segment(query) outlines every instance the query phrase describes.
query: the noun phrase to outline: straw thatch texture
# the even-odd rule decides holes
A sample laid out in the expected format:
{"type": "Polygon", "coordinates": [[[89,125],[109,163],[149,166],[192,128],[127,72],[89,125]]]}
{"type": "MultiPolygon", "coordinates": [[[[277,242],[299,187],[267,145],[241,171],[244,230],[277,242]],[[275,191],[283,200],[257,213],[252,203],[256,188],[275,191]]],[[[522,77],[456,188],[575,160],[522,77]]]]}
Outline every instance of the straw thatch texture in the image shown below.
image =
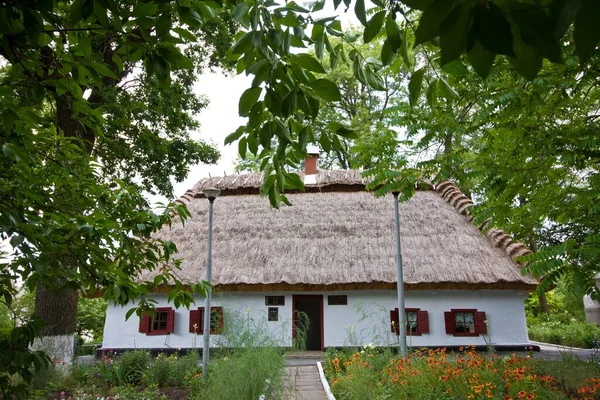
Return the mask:
{"type": "MultiPolygon", "coordinates": [[[[256,192],[262,181],[260,174],[205,179],[201,181],[180,200],[188,204],[192,217],[185,226],[175,225],[160,232],[160,237],[174,241],[183,260],[180,277],[195,280],[204,279],[207,249],[207,225],[208,201],[199,194],[204,187],[214,186],[223,190],[214,206],[213,283],[224,288],[247,287],[252,284],[262,288],[287,285],[339,288],[359,288],[365,285],[372,287],[391,288],[396,281],[394,227],[394,210],[392,197],[378,198],[363,190],[350,190],[364,187],[365,182],[357,171],[337,171],[318,174],[317,184],[307,188],[308,193],[288,194],[293,206],[277,210],[271,209],[268,200],[255,194],[239,194],[252,189],[256,192]],[[327,191],[333,187],[344,191],[327,191]]],[[[405,284],[409,289],[441,287],[504,288],[532,289],[537,283],[533,278],[522,276],[518,267],[502,249],[494,246],[464,215],[468,206],[463,199],[452,199],[451,205],[444,202],[443,186],[439,191],[418,191],[410,201],[400,205],[401,237],[405,284]]]]}

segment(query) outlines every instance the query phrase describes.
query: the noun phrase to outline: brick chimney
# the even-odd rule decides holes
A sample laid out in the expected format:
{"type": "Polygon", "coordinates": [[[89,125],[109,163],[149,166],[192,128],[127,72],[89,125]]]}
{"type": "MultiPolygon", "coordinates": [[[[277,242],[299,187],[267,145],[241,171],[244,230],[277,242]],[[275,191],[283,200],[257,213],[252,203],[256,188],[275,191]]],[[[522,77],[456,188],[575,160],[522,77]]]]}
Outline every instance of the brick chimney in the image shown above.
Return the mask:
{"type": "Polygon", "coordinates": [[[305,173],[304,184],[312,184],[316,183],[317,166],[317,162],[319,154],[319,149],[315,146],[309,145],[307,148],[307,156],[305,159],[305,173]]]}

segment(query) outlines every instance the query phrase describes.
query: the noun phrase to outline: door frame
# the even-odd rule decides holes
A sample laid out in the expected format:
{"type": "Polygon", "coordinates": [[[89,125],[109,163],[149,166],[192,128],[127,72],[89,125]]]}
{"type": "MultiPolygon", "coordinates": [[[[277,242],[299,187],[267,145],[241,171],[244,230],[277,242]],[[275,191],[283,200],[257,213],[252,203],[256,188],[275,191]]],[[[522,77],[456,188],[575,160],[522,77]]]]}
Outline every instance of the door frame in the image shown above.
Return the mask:
{"type": "Polygon", "coordinates": [[[323,352],[325,348],[324,343],[324,318],[323,295],[315,295],[297,294],[293,294],[292,297],[292,339],[296,339],[296,320],[295,316],[296,310],[296,298],[318,298],[320,302],[320,322],[319,320],[320,328],[320,348],[323,352]]]}

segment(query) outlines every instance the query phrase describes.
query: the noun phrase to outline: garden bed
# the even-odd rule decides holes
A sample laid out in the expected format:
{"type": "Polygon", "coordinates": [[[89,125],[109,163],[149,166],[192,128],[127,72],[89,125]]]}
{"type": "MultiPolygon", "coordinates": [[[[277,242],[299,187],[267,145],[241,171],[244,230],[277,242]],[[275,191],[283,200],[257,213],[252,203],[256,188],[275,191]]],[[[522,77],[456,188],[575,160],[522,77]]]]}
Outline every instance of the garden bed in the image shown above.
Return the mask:
{"type": "Polygon", "coordinates": [[[208,378],[203,380],[198,353],[192,351],[185,355],[175,354],[159,354],[154,360],[149,352],[138,350],[117,354],[112,351],[106,351],[97,362],[90,365],[73,366],[66,376],[62,376],[53,367],[35,378],[33,384],[33,399],[42,400],[183,400],[228,399],[257,399],[263,394],[271,398],[286,398],[282,394],[284,390],[282,381],[284,362],[282,353],[273,347],[239,349],[229,352],[221,352],[210,359],[208,378]]]}
{"type": "Polygon", "coordinates": [[[503,356],[492,353],[480,353],[469,347],[455,353],[447,353],[445,349],[433,350],[424,349],[412,352],[404,359],[388,350],[382,351],[372,347],[366,347],[357,352],[332,351],[327,353],[323,364],[331,389],[337,400],[386,399],[404,398],[425,399],[549,399],[600,399],[600,367],[598,363],[575,360],[553,361],[532,359],[529,355],[522,357],[514,355],[503,356]]]}

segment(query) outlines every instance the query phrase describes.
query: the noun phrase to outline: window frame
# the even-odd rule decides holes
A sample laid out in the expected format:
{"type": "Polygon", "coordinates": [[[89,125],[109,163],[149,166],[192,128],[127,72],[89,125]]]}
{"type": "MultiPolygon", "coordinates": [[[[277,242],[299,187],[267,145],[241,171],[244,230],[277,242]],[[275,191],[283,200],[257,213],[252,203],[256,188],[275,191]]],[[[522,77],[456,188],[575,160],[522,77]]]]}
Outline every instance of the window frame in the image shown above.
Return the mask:
{"type": "Polygon", "coordinates": [[[145,314],[142,315],[140,319],[139,330],[140,333],[144,333],[148,336],[168,335],[174,332],[174,328],[175,312],[173,308],[169,307],[158,307],[153,310],[153,314],[152,316],[145,314]],[[163,329],[153,329],[156,318],[158,314],[165,314],[166,318],[165,325],[163,329]]]}
{"type": "Polygon", "coordinates": [[[348,305],[348,302],[347,295],[328,295],[327,298],[327,305],[330,306],[336,306],[340,305],[341,306],[348,305]],[[331,299],[338,300],[342,300],[338,302],[336,301],[332,302],[331,299]]]}
{"type": "Polygon", "coordinates": [[[268,307],[267,316],[267,321],[270,322],[275,322],[279,321],[279,308],[277,307],[268,307]],[[272,319],[272,313],[274,313],[274,319],[272,319]]]}
{"type": "Polygon", "coordinates": [[[449,311],[444,312],[446,334],[450,334],[456,337],[475,337],[487,334],[487,327],[485,321],[487,320],[485,312],[474,309],[452,309],[449,311]],[[464,314],[467,313],[473,313],[473,320],[474,332],[456,332],[456,314],[460,313],[464,314]]]}
{"type": "Polygon", "coordinates": [[[285,306],[285,296],[281,296],[277,295],[278,296],[272,295],[268,295],[266,296],[265,297],[265,306],[273,307],[276,306],[285,306]],[[276,299],[273,303],[269,303],[269,299],[276,299]]]}
{"type": "MultiPolygon", "coordinates": [[[[420,336],[430,333],[429,324],[428,312],[419,308],[405,308],[405,321],[408,325],[408,313],[416,313],[416,330],[412,331],[406,328],[406,336],[420,336]]],[[[391,332],[397,334],[395,335],[400,335],[399,324],[399,312],[398,308],[393,308],[395,309],[390,310],[390,326],[391,332]]]]}
{"type": "MultiPolygon", "coordinates": [[[[198,307],[198,310],[190,310],[189,319],[189,333],[204,334],[204,307],[198,307]],[[194,324],[198,325],[194,330],[194,324]]],[[[212,319],[210,326],[210,334],[213,335],[221,334],[223,330],[223,306],[211,306],[211,314],[215,312],[217,313],[217,327],[213,326],[212,319]]]]}

